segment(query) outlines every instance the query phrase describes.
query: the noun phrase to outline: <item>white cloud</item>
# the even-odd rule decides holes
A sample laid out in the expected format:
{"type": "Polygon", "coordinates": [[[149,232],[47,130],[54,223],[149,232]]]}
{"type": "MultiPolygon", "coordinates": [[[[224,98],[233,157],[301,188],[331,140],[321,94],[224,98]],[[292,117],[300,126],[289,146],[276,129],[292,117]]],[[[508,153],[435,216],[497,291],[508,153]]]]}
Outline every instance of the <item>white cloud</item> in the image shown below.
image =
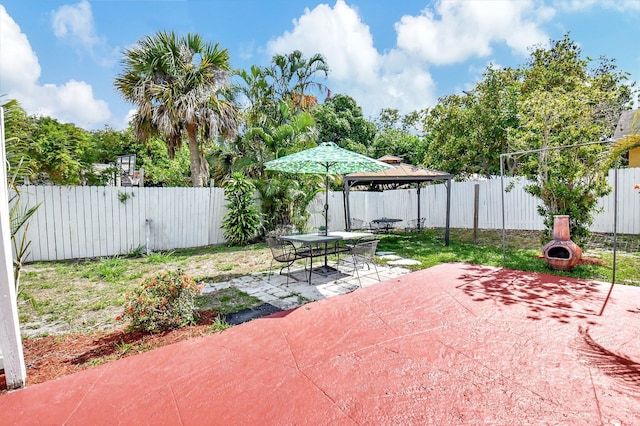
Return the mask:
{"type": "Polygon", "coordinates": [[[435,100],[433,82],[427,69],[422,69],[403,52],[395,51],[382,55],[375,48],[369,27],[363,22],[355,9],[346,4],[344,0],[337,0],[334,8],[322,3],[312,10],[306,9],[304,15],[293,21],[294,28],[268,43],[267,50],[271,55],[289,53],[297,49],[303,51],[307,57],[319,52],[326,57],[330,72],[327,84],[333,93],[344,93],[353,97],[363,109],[365,115],[376,116],[382,108],[396,108],[405,113],[424,107],[435,100]]]}
{"type": "Polygon", "coordinates": [[[57,9],[52,15],[52,25],[55,36],[59,39],[67,41],[71,44],[79,47],[90,54],[93,60],[101,66],[110,67],[116,62],[116,56],[119,50],[118,48],[110,48],[104,38],[97,35],[94,22],[91,6],[87,0],[83,0],[75,5],[64,5],[57,9]]]}
{"type": "Polygon", "coordinates": [[[54,110],[48,110],[46,115],[54,116],[64,122],[72,122],[81,127],[86,127],[94,123],[96,117],[110,118],[110,114],[108,106],[105,101],[94,99],[92,87],[88,83],[71,80],[61,86],[47,84],[37,91],[40,96],[39,101],[49,106],[53,106],[54,110]]]}
{"type": "Polygon", "coordinates": [[[41,70],[38,59],[27,38],[16,23],[8,14],[5,8],[0,4],[0,76],[0,93],[7,95],[9,99],[17,99],[28,114],[38,114],[50,116],[64,122],[72,122],[81,127],[88,128],[100,127],[112,117],[106,102],[94,98],[92,86],[84,82],[71,80],[61,85],[49,84],[39,84],[41,70]]]}
{"type": "Polygon", "coordinates": [[[640,11],[640,1],[636,0],[559,0],[554,3],[560,8],[569,11],[581,11],[590,9],[594,7],[600,7],[606,9],[612,9],[623,12],[626,11],[640,11]]]}
{"type": "Polygon", "coordinates": [[[40,75],[41,69],[37,58],[31,47],[26,35],[21,32],[19,27],[8,14],[3,6],[0,5],[0,81],[2,87],[6,86],[13,87],[18,89],[28,87],[34,84],[40,75]]]}
{"type": "Polygon", "coordinates": [[[129,109],[126,115],[122,121],[119,127],[120,128],[124,129],[128,128],[130,123],[134,116],[137,112],[137,109],[129,109]]]}
{"type": "Polygon", "coordinates": [[[474,1],[456,0],[440,1],[433,8],[426,7],[419,16],[404,16],[396,25],[398,47],[418,55],[429,63],[442,65],[462,62],[473,57],[486,57],[492,53],[492,43],[504,42],[517,54],[526,55],[529,46],[548,42],[546,34],[539,28],[539,24],[552,18],[554,13],[553,9],[542,7],[536,8],[532,0],[515,1],[501,0],[480,0],[474,1]]]}
{"type": "Polygon", "coordinates": [[[355,10],[347,5],[343,0],[338,0],[333,8],[325,4],[321,4],[312,10],[306,9],[303,16],[294,21],[294,29],[269,42],[267,48],[271,54],[288,53],[296,49],[303,51],[309,56],[318,53],[324,54],[331,69],[332,78],[338,80],[356,79],[362,81],[372,82],[376,77],[376,73],[379,67],[379,55],[373,45],[373,40],[368,26],[363,23],[355,10]]]}
{"type": "Polygon", "coordinates": [[[100,40],[95,34],[93,18],[90,4],[85,0],[75,5],[64,5],[52,14],[52,24],[55,36],[59,38],[71,38],[76,40],[90,51],[100,40]]]}
{"type": "Polygon", "coordinates": [[[288,53],[296,49],[300,50],[308,56],[321,52],[327,59],[330,70],[328,85],[334,93],[345,93],[355,98],[366,114],[375,117],[383,107],[397,108],[402,114],[433,105],[436,101],[436,85],[431,76],[430,67],[454,64],[477,58],[489,59],[496,44],[506,45],[515,53],[525,57],[532,45],[547,45],[549,38],[539,26],[550,20],[555,13],[554,9],[539,5],[532,0],[509,1],[505,0],[439,0],[416,16],[405,15],[395,25],[398,46],[381,54],[375,47],[369,27],[363,22],[356,9],[342,0],[337,0],[334,7],[322,3],[311,10],[307,9],[301,17],[293,21],[293,29],[270,41],[266,47],[270,55],[288,53]]]}

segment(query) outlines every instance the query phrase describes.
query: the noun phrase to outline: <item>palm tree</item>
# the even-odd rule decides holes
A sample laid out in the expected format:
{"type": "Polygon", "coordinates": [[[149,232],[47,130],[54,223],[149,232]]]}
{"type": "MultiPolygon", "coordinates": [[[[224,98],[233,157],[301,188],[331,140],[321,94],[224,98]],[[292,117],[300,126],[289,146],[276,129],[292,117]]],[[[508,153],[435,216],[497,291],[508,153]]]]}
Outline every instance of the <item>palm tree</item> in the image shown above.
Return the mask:
{"type": "Polygon", "coordinates": [[[221,136],[226,138],[234,135],[237,130],[237,108],[224,97],[227,86],[227,76],[230,70],[228,50],[219,48],[219,44],[205,43],[200,36],[189,34],[184,37],[177,37],[174,33],[159,32],[152,36],[146,36],[133,47],[126,50],[123,62],[124,72],[115,79],[115,86],[122,94],[126,100],[137,105],[138,109],[132,121],[135,134],[141,142],[159,134],[166,140],[168,155],[172,158],[180,147],[185,136],[189,142],[191,178],[194,187],[204,186],[209,177],[209,167],[205,157],[205,143],[221,136]]]}
{"type": "Polygon", "coordinates": [[[297,109],[306,110],[313,106],[316,103],[310,101],[311,97],[315,102],[315,97],[306,94],[306,92],[313,88],[319,91],[326,91],[326,85],[314,81],[315,74],[319,72],[324,74],[325,78],[328,76],[329,68],[323,55],[319,54],[315,54],[307,60],[303,56],[302,51],[296,50],[291,53],[286,55],[275,55],[272,59],[272,65],[267,70],[267,75],[273,79],[273,88],[276,96],[286,101],[291,101],[297,109]]]}

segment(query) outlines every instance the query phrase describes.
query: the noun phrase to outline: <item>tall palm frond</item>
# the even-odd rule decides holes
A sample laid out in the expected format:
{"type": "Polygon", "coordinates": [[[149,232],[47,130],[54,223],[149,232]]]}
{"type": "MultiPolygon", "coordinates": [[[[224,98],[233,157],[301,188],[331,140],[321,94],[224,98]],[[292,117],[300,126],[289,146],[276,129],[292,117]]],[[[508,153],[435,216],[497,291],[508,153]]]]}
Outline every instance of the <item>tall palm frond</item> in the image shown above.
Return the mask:
{"type": "Polygon", "coordinates": [[[303,95],[313,88],[321,92],[326,91],[326,86],[319,82],[313,80],[317,73],[324,74],[325,79],[330,71],[325,58],[322,54],[316,54],[307,60],[303,56],[302,51],[296,50],[287,55],[275,55],[272,60],[272,65],[266,71],[268,76],[273,79],[273,85],[275,93],[280,99],[289,100],[295,95],[303,95]]]}
{"type": "Polygon", "coordinates": [[[209,169],[204,154],[205,145],[219,137],[226,138],[235,135],[238,125],[238,115],[236,106],[225,98],[228,84],[227,78],[230,71],[228,51],[215,44],[205,42],[197,33],[179,37],[172,32],[159,32],[154,35],[143,37],[134,47],[127,49],[123,60],[124,72],[115,79],[115,85],[126,100],[139,106],[133,121],[135,133],[139,140],[146,141],[150,136],[160,135],[165,139],[168,154],[172,158],[186,138],[189,144],[192,181],[194,186],[202,186],[208,178],[209,169]]]}

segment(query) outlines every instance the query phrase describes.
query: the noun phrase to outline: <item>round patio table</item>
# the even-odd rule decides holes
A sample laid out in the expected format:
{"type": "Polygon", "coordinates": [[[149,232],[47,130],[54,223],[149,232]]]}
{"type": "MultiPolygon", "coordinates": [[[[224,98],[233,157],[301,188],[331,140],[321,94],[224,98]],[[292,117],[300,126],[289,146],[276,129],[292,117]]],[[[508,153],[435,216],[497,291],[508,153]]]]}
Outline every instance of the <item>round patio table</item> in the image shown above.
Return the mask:
{"type": "Polygon", "coordinates": [[[395,223],[403,221],[401,220],[403,219],[381,217],[383,218],[373,219],[372,222],[378,225],[379,229],[379,231],[387,233],[392,229],[393,229],[395,223]]]}

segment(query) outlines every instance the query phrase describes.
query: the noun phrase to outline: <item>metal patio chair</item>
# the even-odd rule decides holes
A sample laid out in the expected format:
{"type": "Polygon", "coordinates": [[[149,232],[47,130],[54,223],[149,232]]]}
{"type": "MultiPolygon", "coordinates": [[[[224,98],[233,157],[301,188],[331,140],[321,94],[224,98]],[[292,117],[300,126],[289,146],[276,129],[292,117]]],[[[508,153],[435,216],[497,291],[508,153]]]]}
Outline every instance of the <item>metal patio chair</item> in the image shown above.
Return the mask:
{"type": "Polygon", "coordinates": [[[370,270],[372,264],[374,268],[379,282],[380,278],[375,260],[375,255],[377,248],[377,246],[380,240],[370,240],[354,244],[351,248],[350,254],[346,256],[342,261],[343,264],[349,264],[353,266],[353,269],[356,273],[360,287],[362,287],[359,272],[359,267],[366,265],[368,270],[370,270]]]}
{"type": "Polygon", "coordinates": [[[371,230],[370,224],[363,220],[358,218],[351,218],[351,230],[371,230]]]}
{"type": "Polygon", "coordinates": [[[424,226],[426,218],[422,217],[418,222],[418,219],[411,219],[407,221],[407,226],[405,227],[405,231],[418,231],[424,229],[424,226]]]}
{"type": "Polygon", "coordinates": [[[270,264],[270,268],[268,276],[269,281],[272,274],[273,266],[274,261],[286,264],[280,268],[280,275],[282,275],[283,270],[287,268],[287,280],[286,285],[288,286],[289,282],[290,268],[293,263],[298,260],[305,260],[305,272],[306,270],[306,260],[309,256],[307,249],[298,249],[292,242],[272,237],[267,237],[266,240],[272,254],[272,258],[270,264]]]}

